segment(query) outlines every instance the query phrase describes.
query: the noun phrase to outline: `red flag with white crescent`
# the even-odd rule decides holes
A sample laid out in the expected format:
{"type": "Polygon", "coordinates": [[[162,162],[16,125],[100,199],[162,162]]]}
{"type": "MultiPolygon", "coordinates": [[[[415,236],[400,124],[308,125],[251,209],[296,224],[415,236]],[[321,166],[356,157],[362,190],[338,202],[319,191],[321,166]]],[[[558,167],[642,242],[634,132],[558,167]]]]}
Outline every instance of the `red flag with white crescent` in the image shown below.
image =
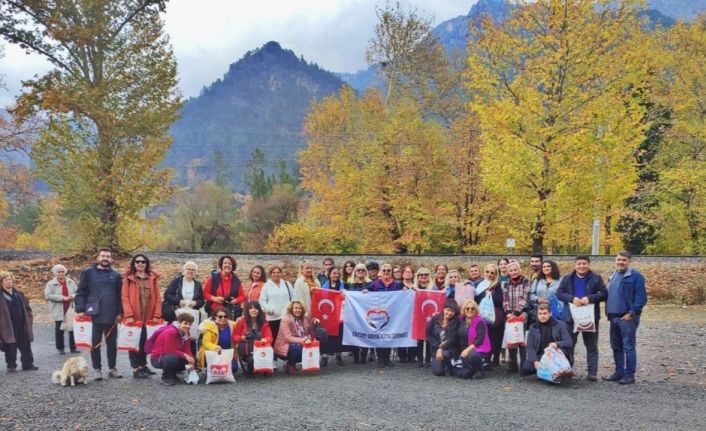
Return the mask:
{"type": "Polygon", "coordinates": [[[340,291],[316,288],[311,291],[311,317],[316,318],[320,320],[320,325],[326,330],[328,335],[333,336],[339,336],[340,319],[343,297],[340,291]]]}
{"type": "Polygon", "coordinates": [[[419,340],[426,340],[426,328],[428,323],[437,312],[443,312],[444,304],[446,300],[446,292],[439,291],[416,290],[415,295],[414,310],[413,319],[412,338],[419,340]]]}

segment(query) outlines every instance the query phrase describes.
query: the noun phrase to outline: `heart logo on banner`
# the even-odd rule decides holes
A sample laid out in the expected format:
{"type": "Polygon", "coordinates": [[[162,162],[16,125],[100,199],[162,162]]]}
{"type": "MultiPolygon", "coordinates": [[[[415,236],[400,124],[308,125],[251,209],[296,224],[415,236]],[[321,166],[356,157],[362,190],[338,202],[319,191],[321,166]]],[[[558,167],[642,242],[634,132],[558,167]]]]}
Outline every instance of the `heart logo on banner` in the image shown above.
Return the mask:
{"type": "Polygon", "coordinates": [[[373,328],[377,330],[381,329],[388,324],[389,320],[389,316],[388,312],[384,309],[378,308],[370,308],[366,314],[366,320],[369,325],[373,328]]]}

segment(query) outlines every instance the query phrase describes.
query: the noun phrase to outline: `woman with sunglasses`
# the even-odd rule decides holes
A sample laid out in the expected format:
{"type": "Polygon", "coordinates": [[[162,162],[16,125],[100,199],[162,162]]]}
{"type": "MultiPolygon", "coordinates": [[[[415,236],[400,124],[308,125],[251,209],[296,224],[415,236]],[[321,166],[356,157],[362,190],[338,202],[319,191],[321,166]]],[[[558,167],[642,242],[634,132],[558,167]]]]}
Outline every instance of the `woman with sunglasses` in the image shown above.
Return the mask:
{"type": "Polygon", "coordinates": [[[492,365],[497,367],[500,363],[500,358],[505,327],[505,316],[503,308],[503,290],[499,280],[499,268],[494,264],[490,264],[485,267],[484,274],[484,280],[481,282],[476,290],[475,302],[479,304],[487,295],[491,295],[494,307],[495,321],[489,325],[489,331],[491,346],[492,365]]]}
{"type": "MultiPolygon", "coordinates": [[[[392,265],[388,264],[382,264],[380,272],[380,276],[373,284],[371,291],[378,292],[387,292],[403,290],[402,284],[393,278],[392,271],[392,265]]],[[[379,369],[387,366],[393,366],[390,360],[391,348],[377,348],[376,350],[378,365],[379,369]]]]}
{"type": "Polygon", "coordinates": [[[530,287],[529,302],[529,314],[527,328],[533,323],[537,321],[537,312],[539,304],[545,303],[549,304],[552,297],[556,296],[557,291],[561,280],[561,275],[557,264],[551,260],[546,260],[542,262],[540,272],[537,278],[533,280],[530,287]]]}
{"type": "MultiPolygon", "coordinates": [[[[415,276],[414,289],[419,290],[433,290],[433,284],[431,278],[431,273],[429,269],[425,267],[420,267],[417,271],[415,276]]],[[[416,359],[419,363],[419,368],[424,367],[429,368],[431,363],[431,352],[429,343],[419,339],[415,354],[416,359]]]]}
{"type": "MultiPolygon", "coordinates": [[[[348,284],[350,291],[359,291],[368,292],[372,287],[372,282],[368,277],[368,273],[366,265],[361,262],[354,267],[353,279],[348,284]]],[[[369,349],[365,348],[352,346],[354,364],[363,364],[367,363],[367,357],[369,349]]]]}
{"type": "Polygon", "coordinates": [[[456,372],[458,376],[464,378],[471,378],[478,372],[482,370],[482,364],[487,363],[491,353],[491,344],[487,324],[484,319],[480,316],[480,310],[476,302],[472,300],[468,300],[464,302],[461,311],[462,320],[460,328],[458,332],[458,346],[463,367],[456,372]]]}
{"type": "Polygon", "coordinates": [[[147,355],[144,351],[144,346],[146,339],[146,325],[147,321],[158,322],[161,318],[161,294],[158,282],[160,275],[151,269],[149,259],[143,254],[136,254],[132,259],[123,279],[121,294],[121,303],[123,311],[123,322],[129,324],[141,322],[141,333],[139,341],[139,348],[137,352],[129,351],[129,358],[133,370],[133,377],[143,379],[155,374],[147,365],[147,355]]]}
{"type": "MultiPolygon", "coordinates": [[[[211,319],[205,320],[201,326],[202,342],[198,352],[198,360],[199,368],[204,368],[206,364],[206,351],[216,351],[219,355],[223,349],[232,349],[234,345],[232,340],[235,328],[235,324],[228,308],[224,306],[220,306],[214,310],[211,319]]],[[[238,368],[238,361],[234,354],[234,358],[231,363],[232,368],[234,375],[238,368]]]]}
{"type": "Polygon", "coordinates": [[[269,326],[264,312],[258,301],[251,301],[246,304],[246,309],[244,315],[236,321],[232,339],[233,343],[237,346],[238,355],[243,367],[245,374],[252,375],[254,362],[253,355],[254,341],[258,340],[269,343],[271,346],[274,341],[271,330],[269,326]]]}

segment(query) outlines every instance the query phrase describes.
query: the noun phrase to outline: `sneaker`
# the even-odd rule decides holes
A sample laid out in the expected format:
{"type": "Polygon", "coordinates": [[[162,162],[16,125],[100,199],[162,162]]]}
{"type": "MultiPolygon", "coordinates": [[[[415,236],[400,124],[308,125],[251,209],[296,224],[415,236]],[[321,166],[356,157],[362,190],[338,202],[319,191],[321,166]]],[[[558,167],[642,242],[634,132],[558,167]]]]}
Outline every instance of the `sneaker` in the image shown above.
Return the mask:
{"type": "Polygon", "coordinates": [[[295,375],[297,372],[296,366],[292,364],[287,363],[284,368],[285,375],[286,374],[291,375],[295,375]]]}
{"type": "Polygon", "coordinates": [[[323,367],[327,367],[328,365],[328,359],[329,359],[327,355],[322,355],[320,359],[320,366],[323,367]]]}
{"type": "Polygon", "coordinates": [[[103,380],[103,378],[102,371],[99,369],[94,369],[93,374],[93,378],[95,381],[99,381],[103,380]]]}
{"type": "Polygon", "coordinates": [[[618,373],[614,373],[609,376],[604,376],[603,375],[602,380],[607,381],[618,382],[623,379],[623,375],[617,374],[618,373]]]}
{"type": "Polygon", "coordinates": [[[150,375],[156,375],[157,373],[150,369],[150,368],[146,366],[141,369],[147,374],[150,375]]]}
{"type": "Polygon", "coordinates": [[[164,378],[164,376],[161,380],[161,384],[165,385],[166,386],[172,386],[176,384],[177,383],[177,379],[175,378],[164,378]]]}
{"type": "Polygon", "coordinates": [[[58,354],[60,355],[64,355],[67,353],[63,350],[58,350],[58,354]]]}
{"type": "Polygon", "coordinates": [[[39,369],[38,367],[32,364],[32,365],[27,366],[23,366],[22,369],[24,371],[35,371],[39,369]]]}
{"type": "Polygon", "coordinates": [[[71,355],[72,354],[77,354],[81,352],[78,349],[74,348],[70,350],[71,355]]]}
{"type": "Polygon", "coordinates": [[[123,377],[122,373],[121,375],[115,368],[109,371],[108,376],[113,379],[119,379],[123,377]]]}
{"type": "Polygon", "coordinates": [[[620,385],[624,385],[633,384],[635,383],[635,378],[631,376],[624,376],[619,382],[620,385]]]}
{"type": "Polygon", "coordinates": [[[592,374],[590,374],[587,376],[587,380],[591,382],[596,382],[598,380],[596,375],[592,374]]]}
{"type": "Polygon", "coordinates": [[[146,372],[144,368],[141,368],[134,371],[133,372],[133,378],[138,379],[145,379],[150,377],[151,376],[150,374],[146,372]]]}
{"type": "Polygon", "coordinates": [[[16,367],[8,367],[6,371],[8,373],[15,373],[17,371],[16,367]]]}

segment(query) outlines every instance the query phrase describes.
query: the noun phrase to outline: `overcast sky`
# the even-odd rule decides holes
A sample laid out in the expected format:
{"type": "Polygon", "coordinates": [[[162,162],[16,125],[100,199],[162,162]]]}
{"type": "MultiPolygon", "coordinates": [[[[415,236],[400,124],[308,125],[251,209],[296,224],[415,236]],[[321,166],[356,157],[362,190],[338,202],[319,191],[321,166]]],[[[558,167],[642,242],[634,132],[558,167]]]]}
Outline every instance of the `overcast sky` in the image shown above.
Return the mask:
{"type": "MultiPolygon", "coordinates": [[[[201,88],[223,75],[230,64],[238,60],[248,51],[259,47],[272,40],[328,70],[336,72],[354,72],[365,67],[364,52],[376,22],[375,6],[384,7],[384,0],[265,0],[245,1],[223,0],[170,0],[165,18],[167,32],[170,36],[178,61],[180,86],[185,97],[197,95],[201,88]]],[[[47,71],[51,66],[38,56],[27,56],[18,47],[4,44],[4,57],[0,59],[0,69],[6,88],[0,90],[0,107],[11,103],[20,90],[22,80],[47,71]]],[[[477,0],[400,0],[402,7],[412,5],[424,14],[432,16],[434,25],[459,15],[465,15],[477,0]]]]}

